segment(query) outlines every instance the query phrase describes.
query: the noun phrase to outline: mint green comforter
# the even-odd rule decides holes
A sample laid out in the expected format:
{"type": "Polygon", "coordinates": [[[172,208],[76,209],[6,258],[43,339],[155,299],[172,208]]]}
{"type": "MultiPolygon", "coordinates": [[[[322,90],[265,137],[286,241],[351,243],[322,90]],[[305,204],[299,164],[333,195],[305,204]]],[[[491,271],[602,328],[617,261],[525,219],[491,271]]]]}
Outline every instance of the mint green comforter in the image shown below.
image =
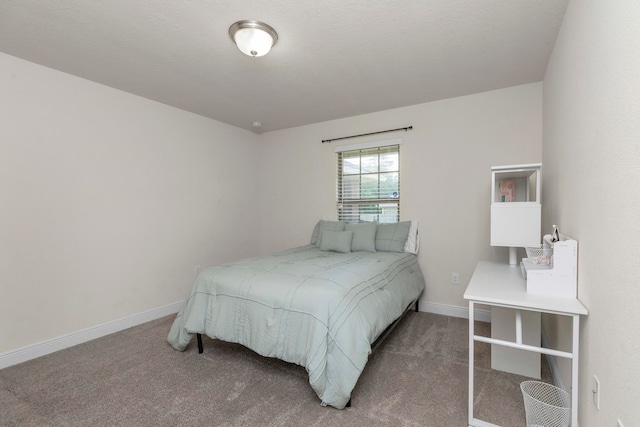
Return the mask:
{"type": "Polygon", "coordinates": [[[322,251],[311,245],[209,268],[200,273],[184,306],[175,319],[167,339],[175,349],[183,351],[197,332],[213,338],[241,344],[266,357],[273,357],[304,366],[308,372],[310,384],[323,403],[339,408],[344,408],[371,352],[371,345],[384,329],[402,314],[409,304],[419,297],[425,286],[423,276],[415,255],[407,253],[377,252],[354,252],[346,254],[322,251]]]}

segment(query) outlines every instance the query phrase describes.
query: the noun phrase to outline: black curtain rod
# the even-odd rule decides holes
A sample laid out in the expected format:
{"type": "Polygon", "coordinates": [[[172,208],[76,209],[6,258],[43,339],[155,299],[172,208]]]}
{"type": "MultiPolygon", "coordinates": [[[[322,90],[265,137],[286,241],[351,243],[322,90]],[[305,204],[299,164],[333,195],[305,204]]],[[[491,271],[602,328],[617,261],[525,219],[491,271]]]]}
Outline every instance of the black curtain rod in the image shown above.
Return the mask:
{"type": "Polygon", "coordinates": [[[405,127],[394,129],[380,131],[368,133],[355,135],[336,138],[330,139],[322,140],[322,143],[329,143],[333,141],[335,141],[352,138],[358,137],[378,134],[391,132],[403,130],[406,131],[410,130],[414,127],[411,126],[407,126],[409,127],[405,127]]]}

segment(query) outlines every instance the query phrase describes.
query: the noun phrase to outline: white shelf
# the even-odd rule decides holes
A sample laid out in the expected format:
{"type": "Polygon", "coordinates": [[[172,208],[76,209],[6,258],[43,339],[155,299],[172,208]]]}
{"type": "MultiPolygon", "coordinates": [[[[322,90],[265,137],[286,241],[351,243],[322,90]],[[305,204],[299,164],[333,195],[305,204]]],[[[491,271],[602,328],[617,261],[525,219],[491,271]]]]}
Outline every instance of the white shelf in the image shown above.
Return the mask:
{"type": "Polygon", "coordinates": [[[541,163],[520,165],[496,166],[491,168],[492,173],[491,196],[491,246],[512,247],[522,247],[539,245],[541,236],[541,163]],[[511,191],[506,194],[501,193],[500,187],[501,183],[508,185],[511,191]]]}
{"type": "Polygon", "coordinates": [[[515,202],[535,203],[540,204],[541,174],[541,163],[534,164],[499,166],[495,166],[491,168],[492,174],[491,204],[508,204],[511,202],[503,202],[500,197],[499,187],[501,182],[511,181],[515,186],[515,202]]]}
{"type": "Polygon", "coordinates": [[[527,258],[523,259],[523,265],[526,270],[527,283],[526,288],[527,292],[533,294],[539,294],[554,297],[564,297],[573,298],[577,297],[577,260],[578,242],[565,235],[560,235],[561,240],[553,243],[553,266],[541,266],[531,263],[527,258]]]}

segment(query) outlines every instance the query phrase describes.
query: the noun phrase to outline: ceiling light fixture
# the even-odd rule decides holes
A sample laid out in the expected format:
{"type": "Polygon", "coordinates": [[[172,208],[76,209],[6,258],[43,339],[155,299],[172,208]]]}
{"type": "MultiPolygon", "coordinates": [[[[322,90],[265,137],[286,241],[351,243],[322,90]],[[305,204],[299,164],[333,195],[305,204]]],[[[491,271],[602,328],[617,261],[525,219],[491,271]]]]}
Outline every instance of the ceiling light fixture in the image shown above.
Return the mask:
{"type": "Polygon", "coordinates": [[[251,20],[242,20],[231,25],[229,29],[229,35],[241,52],[249,56],[256,57],[260,57],[266,55],[278,40],[278,36],[275,30],[270,26],[262,22],[251,20]]]}

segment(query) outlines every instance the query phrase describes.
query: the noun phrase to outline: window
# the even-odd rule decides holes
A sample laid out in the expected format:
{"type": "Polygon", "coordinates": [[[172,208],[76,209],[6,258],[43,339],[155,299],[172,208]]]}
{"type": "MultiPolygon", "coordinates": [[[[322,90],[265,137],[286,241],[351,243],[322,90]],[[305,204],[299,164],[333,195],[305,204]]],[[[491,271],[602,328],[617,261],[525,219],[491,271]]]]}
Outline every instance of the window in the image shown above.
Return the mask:
{"type": "Polygon", "coordinates": [[[393,223],[399,221],[400,207],[399,164],[399,145],[385,145],[387,146],[367,147],[345,151],[337,152],[338,171],[337,175],[337,203],[338,219],[345,222],[376,221],[382,223],[393,223]]]}

